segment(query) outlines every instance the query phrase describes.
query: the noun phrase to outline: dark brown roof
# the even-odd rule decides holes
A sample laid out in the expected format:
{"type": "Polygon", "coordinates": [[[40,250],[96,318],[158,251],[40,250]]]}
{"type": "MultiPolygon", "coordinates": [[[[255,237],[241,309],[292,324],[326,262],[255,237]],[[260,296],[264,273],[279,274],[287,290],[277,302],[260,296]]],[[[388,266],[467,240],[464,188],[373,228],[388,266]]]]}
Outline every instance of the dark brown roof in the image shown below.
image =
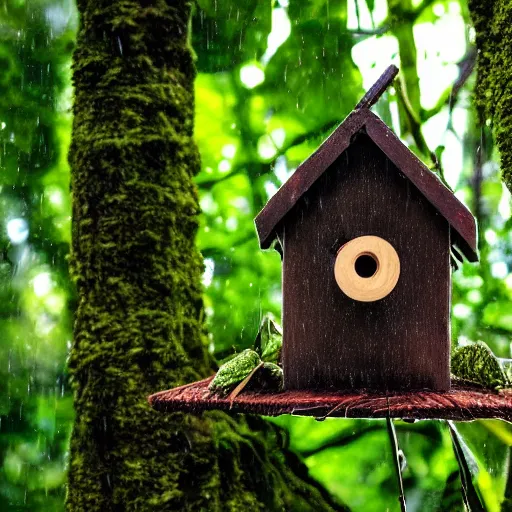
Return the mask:
{"type": "Polygon", "coordinates": [[[424,196],[448,222],[451,227],[451,241],[464,255],[470,261],[478,261],[476,222],[471,213],[426,165],[422,163],[376,115],[371,112],[369,108],[392,80],[392,72],[397,69],[391,66],[369,91],[360,103],[311,156],[299,166],[292,176],[286,181],[257,216],[255,222],[261,248],[269,248],[276,237],[276,229],[297,202],[349,146],[354,135],[363,130],[395,165],[417,188],[424,196]]]}
{"type": "Polygon", "coordinates": [[[392,392],[387,394],[368,391],[330,391],[292,390],[275,393],[261,393],[245,390],[232,401],[227,397],[220,397],[209,393],[208,386],[213,377],[169,390],[159,392],[147,397],[151,406],[160,411],[171,413],[179,411],[195,413],[216,409],[240,413],[262,414],[272,416],[291,414],[322,418],[327,416],[353,418],[384,418],[388,415],[393,418],[418,419],[448,419],[460,421],[470,421],[480,418],[493,418],[512,421],[512,391],[506,390],[497,392],[475,387],[466,387],[453,383],[449,392],[415,391],[392,392]]]}

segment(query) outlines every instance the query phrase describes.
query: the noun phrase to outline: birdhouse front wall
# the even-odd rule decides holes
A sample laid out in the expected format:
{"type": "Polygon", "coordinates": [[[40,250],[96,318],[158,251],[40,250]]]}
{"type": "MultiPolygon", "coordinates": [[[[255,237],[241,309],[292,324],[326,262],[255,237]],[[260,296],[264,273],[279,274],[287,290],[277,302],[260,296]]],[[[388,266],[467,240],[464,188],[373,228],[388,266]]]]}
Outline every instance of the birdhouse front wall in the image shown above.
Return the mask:
{"type": "Polygon", "coordinates": [[[283,367],[286,389],[335,389],[366,388],[382,390],[427,388],[434,390],[448,390],[450,385],[449,357],[450,353],[450,236],[448,223],[372,141],[367,135],[359,134],[348,148],[302,197],[283,221],[279,234],[283,247],[283,367]],[[381,300],[364,302],[352,299],[342,292],[335,279],[334,266],[339,249],[352,240],[365,235],[377,236],[390,243],[396,251],[400,262],[400,275],[393,290],[381,300]]]}

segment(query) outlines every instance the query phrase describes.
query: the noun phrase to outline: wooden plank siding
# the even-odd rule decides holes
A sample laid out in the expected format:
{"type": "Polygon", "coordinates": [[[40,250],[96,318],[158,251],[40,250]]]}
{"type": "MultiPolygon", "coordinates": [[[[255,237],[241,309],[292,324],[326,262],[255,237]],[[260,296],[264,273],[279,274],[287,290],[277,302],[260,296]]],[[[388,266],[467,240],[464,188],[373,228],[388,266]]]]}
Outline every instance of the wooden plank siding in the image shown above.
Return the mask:
{"type": "Polygon", "coordinates": [[[439,391],[450,389],[449,365],[450,343],[449,318],[451,281],[449,224],[373,142],[367,135],[359,134],[354,141],[298,201],[278,229],[284,247],[283,270],[283,365],[286,389],[345,389],[364,388],[384,390],[424,388],[439,391]],[[397,285],[390,295],[379,301],[367,303],[354,301],[343,294],[336,284],[333,270],[337,249],[350,240],[361,235],[377,235],[390,242],[400,257],[401,273],[397,285]]]}

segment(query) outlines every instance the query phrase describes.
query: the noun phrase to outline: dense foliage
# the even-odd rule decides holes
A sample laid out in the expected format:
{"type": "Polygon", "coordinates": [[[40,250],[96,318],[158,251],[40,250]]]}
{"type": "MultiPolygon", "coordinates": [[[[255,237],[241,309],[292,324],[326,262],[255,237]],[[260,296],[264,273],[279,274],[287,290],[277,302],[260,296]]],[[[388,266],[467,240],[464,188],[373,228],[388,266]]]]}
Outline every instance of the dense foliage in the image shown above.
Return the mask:
{"type": "MultiPolygon", "coordinates": [[[[510,197],[500,180],[498,158],[488,130],[478,128],[471,101],[475,55],[474,36],[465,0],[422,1],[374,0],[294,0],[241,2],[200,0],[192,22],[192,44],[197,55],[196,106],[196,137],[202,157],[202,172],[197,176],[203,214],[198,241],[205,260],[204,284],[209,328],[209,348],[219,361],[253,343],[262,314],[269,311],[280,317],[280,259],[277,253],[259,251],[252,219],[277,188],[357,102],[363,92],[389,63],[401,64],[402,84],[383,97],[376,109],[408,145],[449,184],[478,217],[481,261],[478,265],[463,264],[454,275],[452,334],[455,343],[484,340],[499,357],[511,358],[512,306],[512,238],[510,234],[510,197]]],[[[71,338],[71,314],[74,309],[74,293],[68,277],[67,258],[70,240],[69,171],[66,158],[71,130],[69,66],[77,22],[75,8],[69,0],[5,0],[0,13],[0,210],[2,218],[0,276],[1,370],[0,415],[0,504],[3,510],[63,510],[66,461],[73,409],[65,366],[71,338]]],[[[290,444],[305,461],[314,477],[354,511],[395,510],[398,492],[386,424],[378,421],[330,420],[322,422],[285,416],[274,421],[289,430],[290,444]]],[[[461,510],[459,470],[448,426],[442,422],[397,423],[397,435],[408,462],[403,474],[408,507],[412,511],[461,510]]],[[[502,422],[484,421],[454,426],[464,445],[476,489],[487,510],[498,511],[505,497],[512,496],[511,460],[512,429],[502,422]]]]}

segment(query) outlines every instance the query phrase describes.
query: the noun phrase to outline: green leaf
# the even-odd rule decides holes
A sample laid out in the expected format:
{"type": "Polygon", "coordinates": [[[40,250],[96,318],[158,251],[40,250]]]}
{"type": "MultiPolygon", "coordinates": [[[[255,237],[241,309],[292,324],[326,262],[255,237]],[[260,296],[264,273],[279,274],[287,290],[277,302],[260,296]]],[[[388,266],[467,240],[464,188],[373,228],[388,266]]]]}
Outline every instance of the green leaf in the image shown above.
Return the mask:
{"type": "Polygon", "coordinates": [[[483,316],[483,322],[492,327],[503,329],[508,331],[512,331],[512,308],[509,301],[498,301],[489,303],[484,309],[483,316]]]}
{"type": "Polygon", "coordinates": [[[458,378],[492,388],[500,388],[504,387],[508,384],[508,380],[497,358],[486,344],[482,340],[468,345],[456,348],[451,359],[451,372],[458,378]]]}
{"type": "Polygon", "coordinates": [[[500,504],[504,496],[508,478],[509,468],[509,446],[505,441],[507,437],[507,431],[512,427],[506,422],[485,420],[486,421],[462,422],[457,424],[456,429],[459,436],[464,441],[464,447],[468,452],[473,463],[473,480],[482,501],[488,510],[492,512],[501,512],[500,504]]]}
{"type": "Polygon", "coordinates": [[[374,10],[375,6],[375,0],[365,0],[367,7],[370,12],[374,10]]]}
{"type": "Polygon", "coordinates": [[[280,360],[282,345],[282,329],[273,319],[272,314],[267,314],[263,317],[255,343],[255,350],[260,354],[263,361],[271,363],[278,363],[280,360]]]}
{"type": "Polygon", "coordinates": [[[216,0],[200,0],[198,11],[193,19],[193,47],[197,54],[197,66],[200,71],[211,73],[230,70],[236,67],[243,61],[260,58],[266,49],[268,36],[271,30],[272,20],[272,0],[251,0],[236,3],[216,0]]]}
{"type": "Polygon", "coordinates": [[[484,506],[473,483],[472,471],[471,466],[475,472],[476,463],[471,457],[470,453],[457,432],[454,425],[450,420],[446,423],[448,424],[453,446],[453,448],[459,467],[459,473],[461,479],[464,503],[469,512],[486,512],[487,510],[484,506]]]}
{"type": "Polygon", "coordinates": [[[304,2],[291,2],[288,10],[292,28],[290,36],[279,48],[268,64],[266,70],[266,79],[260,88],[265,97],[268,107],[275,111],[274,118],[297,119],[304,127],[304,133],[315,129],[329,121],[340,121],[352,110],[363,93],[361,85],[361,75],[351,58],[350,51],[354,43],[353,35],[346,30],[346,1],[336,1],[312,0],[304,2]]]}
{"type": "Polygon", "coordinates": [[[261,362],[260,358],[256,352],[250,349],[246,349],[229,361],[221,366],[209,386],[209,390],[214,393],[219,393],[223,394],[228,392],[237,384],[243,381],[261,362]]]}

